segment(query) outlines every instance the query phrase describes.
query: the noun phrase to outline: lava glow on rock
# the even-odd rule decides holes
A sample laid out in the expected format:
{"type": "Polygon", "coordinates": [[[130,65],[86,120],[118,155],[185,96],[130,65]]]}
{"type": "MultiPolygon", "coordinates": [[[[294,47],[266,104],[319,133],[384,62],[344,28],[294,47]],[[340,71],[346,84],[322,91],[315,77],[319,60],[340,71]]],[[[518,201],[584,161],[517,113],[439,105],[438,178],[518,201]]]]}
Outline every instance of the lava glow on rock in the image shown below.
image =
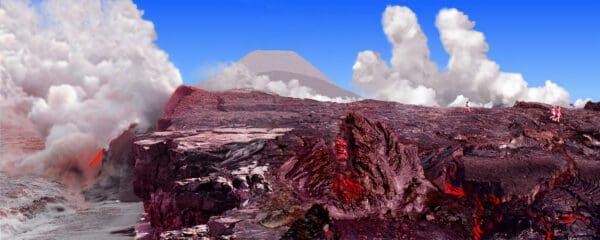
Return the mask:
{"type": "Polygon", "coordinates": [[[462,188],[453,186],[448,182],[446,182],[445,187],[444,189],[445,193],[459,197],[464,197],[465,195],[465,194],[462,188]]]}
{"type": "Polygon", "coordinates": [[[339,138],[341,139],[336,140],[335,145],[336,156],[336,160],[339,162],[345,162],[348,160],[348,156],[347,143],[343,138],[339,138]]]}
{"type": "MultiPolygon", "coordinates": [[[[343,172],[338,178],[333,179],[333,191],[341,201],[347,204],[352,203],[358,201],[361,197],[364,190],[363,189],[359,182],[348,175],[343,172]]],[[[335,152],[336,160],[341,164],[345,164],[348,160],[349,154],[347,149],[348,145],[345,139],[340,138],[335,141],[335,152]]],[[[350,167],[346,165],[347,168],[350,167]]]]}

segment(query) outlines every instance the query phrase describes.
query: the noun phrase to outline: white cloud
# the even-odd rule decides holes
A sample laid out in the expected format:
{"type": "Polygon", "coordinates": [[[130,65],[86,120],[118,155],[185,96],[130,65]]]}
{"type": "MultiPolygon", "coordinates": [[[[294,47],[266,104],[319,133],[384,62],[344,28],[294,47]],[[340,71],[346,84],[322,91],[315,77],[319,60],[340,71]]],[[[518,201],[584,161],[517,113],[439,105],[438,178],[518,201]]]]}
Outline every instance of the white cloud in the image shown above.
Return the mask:
{"type": "MultiPolygon", "coordinates": [[[[142,14],[130,0],[101,1],[97,0],[50,0],[37,3],[9,0],[1,0],[0,5],[0,74],[0,82],[11,83],[10,90],[0,90],[0,96],[12,98],[12,102],[25,102],[28,117],[46,138],[46,150],[12,165],[47,170],[63,166],[79,166],[83,171],[85,163],[99,149],[107,146],[108,142],[122,132],[132,123],[137,123],[141,129],[150,127],[161,114],[162,107],[174,89],[182,83],[179,72],[169,60],[167,54],[155,46],[153,42],[156,38],[153,24],[142,19],[142,14]],[[15,92],[21,94],[15,98],[15,92]]],[[[15,111],[13,103],[10,107],[5,107],[3,111],[15,111]]]]}
{"type": "Polygon", "coordinates": [[[354,80],[353,85],[362,90],[364,94],[372,98],[394,101],[412,104],[418,104],[432,106],[438,105],[435,99],[435,91],[422,85],[418,85],[406,78],[404,78],[397,72],[391,71],[383,59],[376,53],[372,51],[364,51],[359,53],[355,63],[352,67],[354,80]]]}
{"type": "Polygon", "coordinates": [[[418,22],[416,15],[408,7],[388,6],[385,11],[382,18],[383,30],[393,47],[391,63],[391,69],[397,76],[393,77],[400,79],[408,79],[414,82],[430,85],[434,84],[437,79],[437,66],[430,59],[430,52],[427,43],[427,39],[418,22]]]}
{"type": "Polygon", "coordinates": [[[543,87],[536,87],[527,89],[526,97],[523,99],[530,101],[541,102],[550,104],[554,105],[569,106],[569,93],[563,88],[554,83],[549,80],[548,79],[543,87]]]}
{"type": "Polygon", "coordinates": [[[585,107],[585,104],[590,101],[594,101],[590,98],[585,98],[587,99],[577,99],[574,104],[574,107],[577,108],[581,108],[585,107]]]}
{"type": "Polygon", "coordinates": [[[343,102],[347,102],[357,100],[350,98],[345,98],[337,97],[333,98],[316,93],[312,88],[302,85],[296,78],[289,81],[273,80],[267,75],[257,75],[251,72],[244,64],[238,63],[232,63],[210,79],[202,83],[202,88],[211,91],[223,91],[233,89],[249,89],[262,91],[288,97],[313,99],[320,101],[343,102]]]}
{"type": "Polygon", "coordinates": [[[363,91],[368,97],[414,104],[453,106],[469,99],[473,106],[511,105],[518,100],[538,101],[565,106],[569,104],[569,94],[565,89],[550,81],[542,87],[528,88],[527,83],[519,73],[502,72],[499,65],[487,57],[489,48],[483,33],[474,30],[475,22],[469,20],[468,16],[456,9],[442,9],[436,17],[436,25],[440,33],[440,37],[443,47],[450,56],[445,72],[440,73],[435,65],[431,60],[426,37],[422,31],[415,15],[409,8],[395,6],[386,8],[382,18],[383,30],[392,46],[391,67],[375,52],[365,51],[359,53],[354,66],[353,85],[363,91]]]}

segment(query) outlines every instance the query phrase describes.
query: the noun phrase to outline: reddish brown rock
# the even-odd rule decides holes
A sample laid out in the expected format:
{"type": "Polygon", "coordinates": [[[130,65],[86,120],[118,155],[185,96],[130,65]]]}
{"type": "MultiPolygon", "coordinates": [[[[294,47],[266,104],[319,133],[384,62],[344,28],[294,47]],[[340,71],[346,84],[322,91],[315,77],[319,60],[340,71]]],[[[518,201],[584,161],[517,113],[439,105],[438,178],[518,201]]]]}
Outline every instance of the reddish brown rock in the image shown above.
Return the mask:
{"type": "Polygon", "coordinates": [[[323,202],[333,217],[339,218],[375,216],[403,214],[422,211],[425,193],[432,188],[431,184],[426,180],[420,163],[416,146],[401,144],[394,133],[384,123],[372,121],[356,113],[350,113],[345,118],[336,136],[338,142],[342,139],[349,144],[347,161],[340,162],[340,157],[333,154],[339,152],[338,145],[332,146],[323,138],[317,138],[311,141],[314,145],[306,147],[304,152],[299,151],[297,157],[291,158],[279,168],[280,178],[297,194],[297,198],[310,202],[314,201],[323,202]]]}
{"type": "Polygon", "coordinates": [[[600,237],[600,173],[600,116],[599,112],[580,109],[564,109],[560,124],[550,120],[550,105],[520,102],[510,108],[474,109],[424,107],[369,100],[343,104],[288,98],[258,92],[236,91],[213,93],[185,86],[177,90],[165,108],[165,113],[158,125],[159,131],[136,137],[133,146],[136,176],[134,190],[144,202],[152,224],[159,232],[208,223],[207,237],[234,237],[241,240],[261,236],[272,238],[290,238],[301,239],[304,233],[324,239],[397,238],[422,239],[511,239],[585,236],[592,239],[600,237]],[[302,214],[314,206],[322,206],[317,214],[302,214]],[[306,222],[309,216],[327,216],[328,220],[323,217],[306,222]]]}

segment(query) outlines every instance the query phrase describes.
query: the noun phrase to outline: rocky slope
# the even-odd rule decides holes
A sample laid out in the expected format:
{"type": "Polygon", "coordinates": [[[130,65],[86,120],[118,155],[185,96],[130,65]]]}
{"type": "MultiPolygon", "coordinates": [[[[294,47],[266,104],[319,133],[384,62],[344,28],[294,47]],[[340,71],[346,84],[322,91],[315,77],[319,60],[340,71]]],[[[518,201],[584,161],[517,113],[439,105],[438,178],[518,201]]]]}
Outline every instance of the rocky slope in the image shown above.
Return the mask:
{"type": "Polygon", "coordinates": [[[514,107],[491,109],[432,108],[369,100],[343,104],[288,98],[256,92],[232,91],[217,94],[182,85],[171,97],[158,124],[158,131],[135,137],[132,154],[135,162],[134,192],[144,201],[145,210],[155,231],[153,236],[165,239],[510,239],[597,239],[600,235],[600,113],[591,109],[565,109],[560,123],[550,121],[550,106],[534,103],[517,103],[514,107]]]}

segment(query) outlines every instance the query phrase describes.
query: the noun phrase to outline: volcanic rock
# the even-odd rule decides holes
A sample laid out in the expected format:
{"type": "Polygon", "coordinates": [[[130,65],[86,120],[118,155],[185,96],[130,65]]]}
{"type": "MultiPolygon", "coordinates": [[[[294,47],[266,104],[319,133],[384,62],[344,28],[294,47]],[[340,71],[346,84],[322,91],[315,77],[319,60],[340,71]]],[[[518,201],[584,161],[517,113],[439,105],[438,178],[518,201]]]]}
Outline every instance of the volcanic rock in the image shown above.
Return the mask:
{"type": "Polygon", "coordinates": [[[135,161],[134,193],[144,200],[145,209],[158,237],[195,226],[205,226],[204,238],[258,239],[272,238],[295,239],[517,239],[564,238],[593,239],[600,237],[600,144],[600,116],[599,112],[580,109],[564,109],[560,123],[551,121],[550,105],[520,102],[509,108],[473,109],[424,107],[370,100],[343,104],[290,98],[250,91],[236,91],[213,93],[191,87],[181,86],[165,106],[157,131],[137,136],[133,142],[133,157],[135,161]]]}
{"type": "Polygon", "coordinates": [[[300,240],[321,239],[339,239],[339,234],[331,225],[330,227],[331,220],[329,216],[328,211],[324,209],[321,205],[314,205],[309,209],[308,209],[304,217],[305,218],[300,219],[293,224],[288,231],[283,235],[281,239],[289,240],[296,239],[300,240]]]}
{"type": "Polygon", "coordinates": [[[585,104],[584,109],[588,110],[599,111],[600,111],[600,102],[595,102],[589,101],[585,104]]]}

